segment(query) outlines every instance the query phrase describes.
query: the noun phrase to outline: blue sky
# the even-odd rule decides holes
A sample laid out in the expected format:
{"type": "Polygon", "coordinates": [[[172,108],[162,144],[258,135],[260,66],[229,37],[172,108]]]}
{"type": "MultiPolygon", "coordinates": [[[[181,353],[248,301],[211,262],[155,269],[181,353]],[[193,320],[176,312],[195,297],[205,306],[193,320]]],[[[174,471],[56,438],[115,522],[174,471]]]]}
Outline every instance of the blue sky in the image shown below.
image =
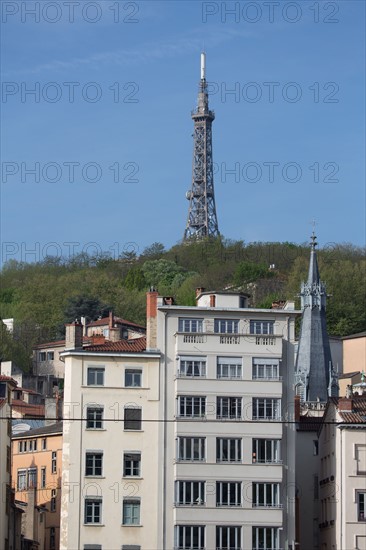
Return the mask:
{"type": "Polygon", "coordinates": [[[182,238],[189,206],[184,193],[191,187],[192,123],[190,112],[195,106],[198,86],[200,50],[207,51],[207,77],[212,91],[209,104],[216,114],[213,129],[216,204],[220,231],[227,238],[255,241],[307,241],[315,218],[319,243],[348,242],[362,246],[365,235],[365,136],[364,129],[365,5],[363,1],[319,2],[240,2],[156,1],[121,2],[106,0],[102,2],[78,2],[74,6],[73,23],[67,2],[2,2],[2,180],[1,184],[3,261],[11,258],[34,261],[45,254],[109,250],[115,255],[129,248],[139,252],[156,240],[170,247],[182,238]],[[32,5],[37,15],[26,12],[32,5]],[[26,170],[36,169],[36,176],[26,170]]]}

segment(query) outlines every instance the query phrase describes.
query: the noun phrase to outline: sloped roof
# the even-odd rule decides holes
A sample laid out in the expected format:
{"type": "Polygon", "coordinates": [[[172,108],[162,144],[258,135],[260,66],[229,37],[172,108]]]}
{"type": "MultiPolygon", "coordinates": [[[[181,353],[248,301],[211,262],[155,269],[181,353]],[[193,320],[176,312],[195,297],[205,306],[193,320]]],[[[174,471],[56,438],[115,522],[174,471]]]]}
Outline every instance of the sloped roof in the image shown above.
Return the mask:
{"type": "Polygon", "coordinates": [[[16,439],[27,438],[37,436],[56,434],[63,434],[63,422],[56,422],[53,424],[44,426],[39,428],[35,428],[21,433],[17,435],[13,435],[11,439],[16,439]]]}
{"type": "Polygon", "coordinates": [[[335,398],[332,399],[336,406],[339,414],[343,422],[348,423],[357,423],[364,424],[366,429],[366,396],[352,396],[352,411],[339,411],[339,399],[335,398]]]}
{"type": "MultiPolygon", "coordinates": [[[[143,326],[129,321],[118,317],[113,317],[113,322],[117,324],[125,325],[145,330],[147,329],[143,326]]],[[[102,318],[87,324],[87,327],[100,326],[109,325],[109,317],[105,317],[103,318],[102,318]]]]}
{"type": "Polygon", "coordinates": [[[8,382],[15,386],[17,386],[17,383],[12,377],[0,374],[0,382],[8,382]]]}
{"type": "Polygon", "coordinates": [[[43,405],[29,404],[22,400],[12,400],[11,403],[12,407],[15,411],[19,412],[24,415],[35,416],[40,417],[44,417],[45,411],[45,406],[43,405]]]}
{"type": "Polygon", "coordinates": [[[88,351],[97,352],[132,352],[137,353],[142,352],[146,350],[146,337],[142,337],[137,339],[125,340],[121,340],[114,342],[109,341],[103,344],[89,346],[84,350],[88,351]]]}

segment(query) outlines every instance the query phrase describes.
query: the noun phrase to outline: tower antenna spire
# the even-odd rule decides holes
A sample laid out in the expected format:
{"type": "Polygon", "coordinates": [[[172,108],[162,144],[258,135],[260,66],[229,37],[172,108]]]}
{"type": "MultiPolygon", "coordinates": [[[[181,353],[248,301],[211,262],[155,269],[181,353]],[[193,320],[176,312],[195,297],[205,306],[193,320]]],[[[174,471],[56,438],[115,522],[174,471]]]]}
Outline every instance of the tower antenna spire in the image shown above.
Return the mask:
{"type": "Polygon", "coordinates": [[[214,112],[209,110],[208,93],[208,87],[206,79],[206,52],[201,52],[201,76],[199,87],[197,107],[191,114],[194,124],[194,143],[191,190],[187,192],[186,196],[189,201],[189,207],[187,221],[183,241],[195,240],[201,240],[208,237],[219,237],[219,232],[216,211],[214,191],[213,172],[212,141],[212,123],[215,118],[214,112]]]}

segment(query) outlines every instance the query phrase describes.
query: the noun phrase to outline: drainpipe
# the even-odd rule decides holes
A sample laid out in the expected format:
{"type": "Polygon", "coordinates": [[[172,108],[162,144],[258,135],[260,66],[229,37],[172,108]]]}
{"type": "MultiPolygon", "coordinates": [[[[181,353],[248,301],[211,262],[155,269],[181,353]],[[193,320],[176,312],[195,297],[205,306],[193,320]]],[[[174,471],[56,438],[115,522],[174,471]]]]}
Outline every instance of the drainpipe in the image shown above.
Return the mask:
{"type": "Polygon", "coordinates": [[[163,526],[162,524],[163,532],[163,550],[165,550],[166,546],[166,512],[167,514],[166,505],[166,463],[167,441],[167,425],[168,425],[166,416],[167,406],[167,367],[166,363],[167,351],[167,312],[164,312],[164,347],[163,345],[164,353],[164,363],[163,382],[164,386],[162,394],[163,394],[163,461],[163,505],[163,526]]]}

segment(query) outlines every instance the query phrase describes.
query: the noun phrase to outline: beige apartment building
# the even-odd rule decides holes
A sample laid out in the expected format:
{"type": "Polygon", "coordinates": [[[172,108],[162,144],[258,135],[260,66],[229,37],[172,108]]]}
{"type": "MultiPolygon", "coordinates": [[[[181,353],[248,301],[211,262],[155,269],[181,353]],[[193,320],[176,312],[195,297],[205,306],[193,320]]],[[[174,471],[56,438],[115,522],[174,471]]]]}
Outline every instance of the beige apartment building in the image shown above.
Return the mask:
{"type": "Polygon", "coordinates": [[[366,398],[366,393],[362,395],[330,399],[325,412],[319,438],[319,457],[320,461],[319,484],[319,495],[320,513],[319,517],[320,545],[320,550],[343,550],[347,549],[366,550],[366,398]]]}
{"type": "Polygon", "coordinates": [[[18,507],[23,510],[22,519],[22,535],[26,540],[35,542],[38,548],[46,550],[59,550],[61,488],[62,446],[62,422],[57,423],[34,429],[12,436],[12,482],[18,507]]]}
{"type": "Polygon", "coordinates": [[[247,308],[247,295],[227,292],[205,292],[201,288],[197,294],[197,307],[174,306],[154,293],[148,293],[147,322],[148,345],[159,349],[162,355],[160,386],[161,390],[160,415],[160,445],[163,450],[160,499],[159,549],[240,549],[247,550],[295,548],[295,430],[293,422],[295,318],[298,314],[289,303],[282,309],[264,310],[247,308]]]}
{"type": "Polygon", "coordinates": [[[160,489],[158,473],[160,467],[159,424],[159,410],[160,390],[159,385],[160,353],[146,351],[146,338],[123,340],[82,348],[82,326],[74,323],[66,328],[66,349],[63,355],[65,364],[63,467],[60,549],[65,550],[115,549],[135,550],[139,547],[154,550],[160,547],[157,537],[159,514],[157,503],[160,489]]]}

